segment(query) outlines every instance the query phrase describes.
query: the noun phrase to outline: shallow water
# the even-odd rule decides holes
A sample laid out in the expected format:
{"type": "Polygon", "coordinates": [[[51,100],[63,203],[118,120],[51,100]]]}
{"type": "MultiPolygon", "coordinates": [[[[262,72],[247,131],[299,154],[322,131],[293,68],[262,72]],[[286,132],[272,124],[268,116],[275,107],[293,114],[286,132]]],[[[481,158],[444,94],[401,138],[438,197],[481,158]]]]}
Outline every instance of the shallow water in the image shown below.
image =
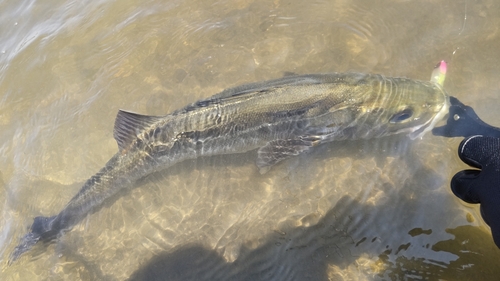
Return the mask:
{"type": "Polygon", "coordinates": [[[280,77],[286,72],[303,73],[359,71],[428,80],[434,64],[443,59],[450,63],[445,88],[452,95],[472,106],[483,120],[499,127],[500,21],[500,4],[495,1],[218,1],[18,1],[0,2],[0,186],[0,255],[2,280],[150,280],[154,278],[173,280],[309,280],[491,279],[500,274],[497,264],[500,254],[475,206],[462,203],[451,194],[448,185],[454,173],[466,167],[455,154],[460,139],[446,139],[428,135],[413,142],[399,136],[370,141],[332,143],[278,165],[262,176],[255,166],[255,152],[193,160],[151,175],[83,221],[53,244],[37,247],[11,266],[6,265],[9,255],[35,216],[57,214],[76,193],[84,181],[104,165],[118,149],[112,135],[114,119],[119,108],[151,115],[162,115],[234,85],[280,77]]]}

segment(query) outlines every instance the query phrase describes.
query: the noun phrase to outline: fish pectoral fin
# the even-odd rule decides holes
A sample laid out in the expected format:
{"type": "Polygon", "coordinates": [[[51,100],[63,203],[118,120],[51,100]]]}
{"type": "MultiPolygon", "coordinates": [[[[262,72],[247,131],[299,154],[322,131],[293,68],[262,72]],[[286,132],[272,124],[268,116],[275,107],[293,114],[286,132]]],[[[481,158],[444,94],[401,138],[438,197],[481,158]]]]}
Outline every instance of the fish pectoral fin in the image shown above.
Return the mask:
{"type": "Polygon", "coordinates": [[[114,130],[114,137],[117,142],[120,151],[128,147],[133,141],[137,139],[138,132],[141,132],[148,128],[163,118],[164,117],[142,115],[135,113],[122,110],[119,110],[115,121],[114,130]]]}
{"type": "Polygon", "coordinates": [[[308,150],[319,143],[319,138],[311,137],[301,137],[296,139],[276,140],[269,142],[258,150],[258,155],[257,159],[256,164],[259,169],[261,174],[266,172],[274,165],[286,159],[291,157],[296,156],[308,150]]]}

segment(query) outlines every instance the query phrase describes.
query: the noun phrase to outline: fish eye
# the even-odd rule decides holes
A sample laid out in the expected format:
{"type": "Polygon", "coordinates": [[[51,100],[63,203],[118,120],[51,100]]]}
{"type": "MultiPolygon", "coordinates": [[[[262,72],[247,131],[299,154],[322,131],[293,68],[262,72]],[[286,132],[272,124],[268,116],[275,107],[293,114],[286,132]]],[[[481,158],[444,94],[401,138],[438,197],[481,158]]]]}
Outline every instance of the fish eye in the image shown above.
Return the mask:
{"type": "Polygon", "coordinates": [[[408,119],[412,116],[413,112],[411,108],[407,108],[395,114],[390,118],[389,122],[392,123],[398,123],[404,121],[408,119]]]}

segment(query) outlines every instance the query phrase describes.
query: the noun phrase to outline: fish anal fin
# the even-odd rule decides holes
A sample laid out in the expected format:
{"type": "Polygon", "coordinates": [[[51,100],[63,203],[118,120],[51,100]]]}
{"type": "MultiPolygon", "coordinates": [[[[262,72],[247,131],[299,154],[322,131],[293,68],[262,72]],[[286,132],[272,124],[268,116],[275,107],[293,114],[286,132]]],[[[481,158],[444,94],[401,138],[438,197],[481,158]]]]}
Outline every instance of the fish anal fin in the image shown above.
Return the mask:
{"type": "Polygon", "coordinates": [[[120,151],[130,146],[137,137],[139,133],[149,128],[156,123],[164,117],[142,115],[135,113],[122,110],[119,110],[115,121],[114,130],[114,137],[117,142],[120,151]]]}
{"type": "Polygon", "coordinates": [[[282,161],[291,157],[296,156],[308,150],[319,143],[319,139],[312,137],[301,138],[296,139],[276,140],[269,142],[264,146],[259,149],[257,153],[258,155],[257,159],[256,164],[261,174],[265,173],[274,165],[282,161]]]}

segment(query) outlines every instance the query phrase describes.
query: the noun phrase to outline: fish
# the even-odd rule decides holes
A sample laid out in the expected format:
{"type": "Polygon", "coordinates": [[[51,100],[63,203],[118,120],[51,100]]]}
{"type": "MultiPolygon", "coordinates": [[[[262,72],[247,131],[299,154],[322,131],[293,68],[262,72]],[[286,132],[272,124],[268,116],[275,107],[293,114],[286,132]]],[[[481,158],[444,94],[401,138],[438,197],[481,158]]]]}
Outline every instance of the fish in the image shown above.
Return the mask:
{"type": "Polygon", "coordinates": [[[406,78],[388,77],[379,74],[347,73],[313,74],[288,76],[278,79],[248,84],[228,89],[206,99],[200,100],[164,116],[150,116],[119,110],[115,121],[113,134],[118,146],[118,151],[101,170],[87,180],[79,191],[57,215],[46,217],[40,216],[35,218],[27,234],[22,237],[12,253],[9,262],[13,262],[39,242],[50,242],[60,237],[115,194],[147,175],[167,168],[179,162],[204,156],[243,153],[253,150],[257,151],[256,167],[263,173],[281,161],[302,154],[319,145],[333,141],[371,139],[405,133],[411,140],[421,137],[446,115],[449,104],[449,97],[442,86],[443,76],[441,67],[428,82],[406,78]]]}

